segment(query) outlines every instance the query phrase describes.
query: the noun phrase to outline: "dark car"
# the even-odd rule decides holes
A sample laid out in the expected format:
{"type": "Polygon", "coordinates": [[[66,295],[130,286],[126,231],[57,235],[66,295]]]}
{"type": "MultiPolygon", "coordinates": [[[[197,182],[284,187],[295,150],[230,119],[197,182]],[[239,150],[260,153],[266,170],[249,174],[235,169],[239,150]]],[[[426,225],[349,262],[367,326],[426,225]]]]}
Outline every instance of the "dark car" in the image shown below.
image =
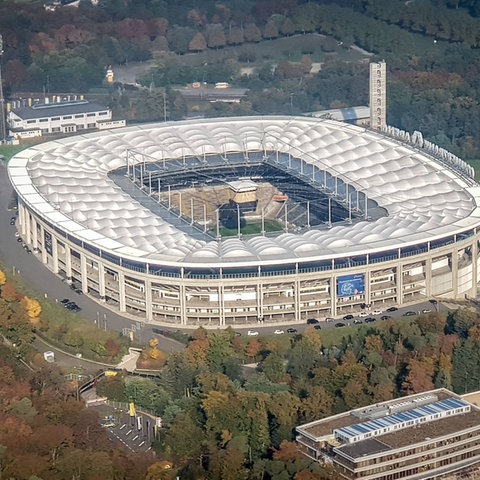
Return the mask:
{"type": "Polygon", "coordinates": [[[417,315],[417,313],[413,311],[407,311],[407,312],[402,315],[405,316],[413,316],[417,315]]]}
{"type": "Polygon", "coordinates": [[[344,320],[350,320],[354,319],[354,316],[352,314],[348,314],[344,316],[343,319],[344,320]]]}
{"type": "Polygon", "coordinates": [[[65,305],[71,302],[70,301],[68,298],[65,298],[61,300],[60,303],[65,305]]]}
{"type": "Polygon", "coordinates": [[[290,334],[297,333],[297,329],[293,328],[288,328],[287,331],[287,333],[292,333],[290,334]]]}
{"type": "Polygon", "coordinates": [[[312,327],[317,330],[321,330],[321,325],[317,324],[312,327]]]}
{"type": "Polygon", "coordinates": [[[320,322],[316,319],[314,318],[311,318],[307,319],[307,324],[312,325],[318,324],[320,322]]]}
{"type": "Polygon", "coordinates": [[[335,327],[338,328],[344,327],[347,325],[343,324],[345,323],[339,322],[335,324],[335,327]]]}
{"type": "Polygon", "coordinates": [[[393,306],[388,308],[385,310],[388,312],[393,312],[398,310],[398,308],[393,306]]]}
{"type": "Polygon", "coordinates": [[[383,315],[381,318],[380,316],[381,320],[387,320],[391,318],[393,318],[389,315],[383,315]]]}
{"type": "Polygon", "coordinates": [[[364,319],[365,323],[372,323],[376,321],[377,320],[373,317],[368,317],[364,319]]]}

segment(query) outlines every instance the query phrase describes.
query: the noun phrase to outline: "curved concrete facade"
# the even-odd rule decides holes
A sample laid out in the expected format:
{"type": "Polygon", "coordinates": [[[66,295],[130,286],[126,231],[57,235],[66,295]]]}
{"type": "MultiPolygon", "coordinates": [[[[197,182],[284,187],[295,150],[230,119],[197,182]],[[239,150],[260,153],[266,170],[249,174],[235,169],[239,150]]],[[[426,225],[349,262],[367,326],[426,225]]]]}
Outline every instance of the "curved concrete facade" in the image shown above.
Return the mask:
{"type": "Polygon", "coordinates": [[[453,166],[408,144],[365,129],[328,120],[291,117],[242,117],[138,126],[58,140],[35,146],[16,155],[9,164],[9,175],[19,199],[19,222],[22,236],[50,270],[79,285],[87,293],[147,321],[187,326],[206,325],[246,325],[267,322],[301,322],[310,317],[338,316],[358,310],[363,302],[379,308],[423,300],[432,296],[460,298],[477,295],[480,214],[479,210],[480,190],[462,161],[453,166]],[[176,218],[171,204],[161,210],[148,207],[153,197],[151,176],[188,171],[193,173],[207,167],[214,171],[218,163],[233,163],[264,162],[295,176],[355,212],[355,219],[311,228],[289,228],[286,221],[284,233],[229,237],[209,236],[206,231],[181,222],[182,208],[176,218]],[[113,181],[110,173],[121,168],[128,170],[135,195],[113,181]],[[144,180],[150,175],[150,187],[144,180]]]}

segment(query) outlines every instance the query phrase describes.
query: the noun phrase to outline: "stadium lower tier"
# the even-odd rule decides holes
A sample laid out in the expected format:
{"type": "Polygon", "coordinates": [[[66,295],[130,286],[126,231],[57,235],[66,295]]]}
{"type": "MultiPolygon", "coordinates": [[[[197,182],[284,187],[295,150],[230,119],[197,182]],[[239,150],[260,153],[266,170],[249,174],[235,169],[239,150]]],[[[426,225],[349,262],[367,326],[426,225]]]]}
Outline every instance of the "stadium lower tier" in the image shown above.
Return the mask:
{"type": "Polygon", "coordinates": [[[324,259],[316,262],[253,266],[243,268],[219,267],[208,269],[182,265],[170,266],[146,264],[108,254],[49,224],[20,202],[19,207],[19,227],[22,237],[46,267],[94,298],[106,302],[118,311],[135,315],[147,322],[188,327],[202,326],[245,326],[266,323],[303,323],[308,318],[334,317],[359,312],[364,304],[381,309],[394,305],[400,306],[433,298],[456,298],[476,297],[479,257],[480,227],[439,240],[426,242],[407,249],[398,249],[361,256],[324,259]]]}

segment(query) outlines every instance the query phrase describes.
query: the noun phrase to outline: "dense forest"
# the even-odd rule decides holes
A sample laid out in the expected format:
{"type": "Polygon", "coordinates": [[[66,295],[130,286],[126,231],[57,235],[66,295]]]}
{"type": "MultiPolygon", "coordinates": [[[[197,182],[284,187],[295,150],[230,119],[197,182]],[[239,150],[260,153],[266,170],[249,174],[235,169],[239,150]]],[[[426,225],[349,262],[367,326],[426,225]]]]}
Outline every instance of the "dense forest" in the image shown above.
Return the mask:
{"type": "MultiPolygon", "coordinates": [[[[95,5],[89,0],[80,0],[79,7],[57,6],[52,12],[37,2],[16,3],[4,0],[0,4],[0,30],[5,48],[2,58],[6,96],[20,92],[85,92],[103,85],[106,66],[155,59],[156,67],[143,80],[145,86],[167,88],[169,119],[180,119],[186,114],[186,105],[171,87],[198,79],[210,82],[227,81],[250,89],[247,98],[238,105],[215,104],[204,114],[212,116],[277,113],[299,113],[328,108],[368,104],[367,65],[342,59],[341,50],[348,52],[349,46],[355,44],[388,63],[388,122],[407,131],[418,129],[430,140],[467,159],[478,159],[480,147],[480,92],[477,80],[480,68],[480,2],[473,0],[394,0],[387,2],[376,0],[299,1],[293,0],[176,2],[165,0],[100,0],[95,5]],[[319,34],[310,47],[296,53],[296,58],[259,56],[256,46],[264,41],[306,34],[319,34]],[[196,65],[185,62],[185,54],[222,51],[226,54],[196,65]],[[320,57],[322,68],[318,73],[308,74],[314,57],[320,57]],[[242,75],[241,66],[252,65],[249,75],[242,75]]],[[[110,92],[110,104],[118,115],[137,121],[163,119],[165,92],[147,91],[135,94],[114,86],[110,92]]]]}

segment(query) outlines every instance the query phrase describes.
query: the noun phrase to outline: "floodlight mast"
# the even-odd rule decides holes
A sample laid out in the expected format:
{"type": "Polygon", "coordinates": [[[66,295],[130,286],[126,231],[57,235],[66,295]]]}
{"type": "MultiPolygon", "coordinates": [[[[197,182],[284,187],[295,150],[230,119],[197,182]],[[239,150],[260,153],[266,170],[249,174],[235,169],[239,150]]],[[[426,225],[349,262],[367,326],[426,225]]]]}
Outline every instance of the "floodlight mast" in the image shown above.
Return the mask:
{"type": "Polygon", "coordinates": [[[1,120],[0,143],[6,143],[6,127],[5,108],[3,92],[3,83],[2,76],[1,63],[3,55],[3,38],[0,33],[0,112],[1,120]]]}

